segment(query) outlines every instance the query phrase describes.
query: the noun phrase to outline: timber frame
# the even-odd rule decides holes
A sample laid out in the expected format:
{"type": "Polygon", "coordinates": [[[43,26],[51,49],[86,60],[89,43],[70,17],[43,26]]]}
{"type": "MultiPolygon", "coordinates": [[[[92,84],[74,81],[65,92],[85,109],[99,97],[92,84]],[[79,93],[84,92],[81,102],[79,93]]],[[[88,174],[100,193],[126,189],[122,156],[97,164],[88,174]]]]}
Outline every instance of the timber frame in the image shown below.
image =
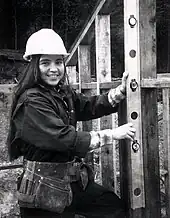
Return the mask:
{"type": "MultiPolygon", "coordinates": [[[[165,140],[164,143],[167,153],[165,160],[165,168],[168,173],[170,169],[170,163],[169,159],[170,151],[170,144],[169,100],[170,74],[157,74],[156,62],[157,58],[156,47],[156,12],[156,0],[150,0],[146,1],[138,0],[124,0],[124,32],[125,70],[129,72],[129,76],[127,84],[127,101],[123,103],[119,111],[119,125],[128,122],[132,122],[136,129],[136,145],[134,142],[120,141],[121,194],[128,204],[127,211],[127,216],[140,218],[147,217],[161,217],[160,182],[159,150],[157,108],[157,89],[161,89],[163,97],[164,136],[165,140]]],[[[116,5],[117,1],[102,0],[98,2],[92,15],[75,41],[70,51],[70,55],[66,61],[68,67],[75,66],[78,61],[79,77],[79,91],[85,92],[87,86],[89,91],[95,89],[98,95],[107,84],[108,89],[117,85],[120,81],[111,82],[111,77],[110,26],[110,8],[113,9],[116,5]],[[90,80],[90,52],[90,45],[94,36],[96,44],[96,72],[97,78],[96,87],[92,87],[90,80]]],[[[114,174],[115,170],[114,155],[115,144],[112,145],[113,150],[106,150],[110,148],[109,143],[104,152],[101,151],[100,161],[101,167],[101,176],[103,184],[110,187],[109,181],[105,178],[109,177],[116,178],[114,174]],[[105,170],[112,167],[112,172],[105,170]],[[102,178],[102,172],[105,171],[102,178]]],[[[170,187],[169,174],[167,173],[165,178],[166,182],[166,213],[169,218],[170,215],[170,187]]],[[[115,128],[115,118],[112,114],[112,128],[115,128]]],[[[98,128],[102,129],[101,124],[102,122],[98,121],[98,128]]],[[[110,124],[109,122],[110,118],[104,118],[108,121],[107,129],[110,124]]],[[[115,188],[116,184],[114,181],[115,188]]]]}
{"type": "MultiPolygon", "coordinates": [[[[170,217],[170,137],[170,104],[169,100],[170,96],[170,74],[157,74],[156,61],[157,57],[156,48],[156,0],[124,0],[124,44],[125,70],[129,72],[127,84],[127,100],[121,103],[118,114],[110,115],[94,121],[82,122],[78,127],[79,130],[89,131],[92,129],[98,129],[113,128],[130,121],[136,129],[136,141],[132,142],[123,140],[119,142],[120,187],[121,197],[127,202],[127,217],[134,218],[161,218],[160,181],[159,151],[158,128],[157,101],[157,90],[161,89],[163,100],[163,130],[164,146],[166,150],[166,155],[164,163],[165,173],[166,215],[170,217]]],[[[111,37],[110,14],[117,5],[117,1],[113,0],[99,0],[92,14],[88,19],[80,33],[69,51],[70,55],[66,60],[67,70],[69,76],[70,82],[75,89],[88,95],[99,94],[104,92],[119,85],[121,80],[112,78],[111,65],[111,37]],[[95,61],[96,79],[94,82],[91,76],[92,72],[91,59],[94,58],[91,53],[91,44],[95,38],[95,61]]],[[[113,142],[107,141],[105,146],[98,151],[99,155],[100,176],[100,183],[118,193],[117,152],[116,154],[117,141],[113,142]]],[[[6,93],[9,99],[7,102],[10,106],[10,97],[12,90],[12,85],[0,85],[0,93],[6,93]]],[[[93,164],[93,154],[91,153],[87,156],[87,160],[93,164]]],[[[0,107],[6,107],[9,105],[1,101],[0,107]]],[[[6,169],[17,166],[10,163],[6,169]]],[[[5,169],[3,165],[0,169],[5,169]]]]}

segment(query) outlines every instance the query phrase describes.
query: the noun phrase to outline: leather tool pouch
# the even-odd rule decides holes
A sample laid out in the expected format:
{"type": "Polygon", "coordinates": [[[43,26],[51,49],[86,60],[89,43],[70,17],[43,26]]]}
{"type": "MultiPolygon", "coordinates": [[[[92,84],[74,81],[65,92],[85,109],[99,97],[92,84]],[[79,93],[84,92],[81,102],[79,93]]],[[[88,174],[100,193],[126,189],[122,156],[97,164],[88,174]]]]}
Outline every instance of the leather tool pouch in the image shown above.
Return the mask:
{"type": "Polygon", "coordinates": [[[85,190],[89,182],[90,181],[94,181],[94,174],[93,170],[90,166],[85,163],[81,163],[83,164],[80,164],[79,175],[80,173],[80,180],[82,188],[85,190]]]}
{"type": "Polygon", "coordinates": [[[72,192],[70,184],[68,180],[58,178],[54,178],[47,176],[42,176],[38,174],[32,172],[27,169],[26,169],[23,176],[22,181],[18,185],[18,189],[17,193],[20,206],[32,208],[38,208],[54,212],[61,213],[64,211],[65,207],[70,205],[72,201],[72,192]]]}
{"type": "Polygon", "coordinates": [[[71,189],[70,184],[67,183],[67,185],[64,181],[60,180],[53,180],[45,178],[41,179],[38,185],[35,196],[35,205],[37,208],[41,208],[52,211],[60,213],[62,213],[65,207],[70,205],[72,201],[72,193],[71,189]]]}
{"type": "Polygon", "coordinates": [[[78,182],[82,187],[85,190],[88,184],[88,181],[93,179],[93,172],[91,168],[86,164],[82,162],[80,163],[74,162],[69,162],[61,164],[59,163],[44,163],[32,161],[26,161],[25,169],[24,172],[18,180],[17,191],[18,198],[20,206],[32,208],[38,208],[59,213],[61,213],[64,211],[65,207],[71,205],[73,196],[72,197],[72,192],[70,184],[72,182],[78,182]]]}

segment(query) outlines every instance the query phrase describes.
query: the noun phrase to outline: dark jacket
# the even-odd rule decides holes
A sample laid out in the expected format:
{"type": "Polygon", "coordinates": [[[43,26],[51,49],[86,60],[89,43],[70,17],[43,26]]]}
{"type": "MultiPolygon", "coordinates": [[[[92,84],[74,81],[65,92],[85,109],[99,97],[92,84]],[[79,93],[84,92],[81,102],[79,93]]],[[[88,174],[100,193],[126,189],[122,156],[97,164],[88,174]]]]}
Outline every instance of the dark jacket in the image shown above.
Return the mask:
{"type": "Polygon", "coordinates": [[[13,127],[13,136],[11,142],[11,146],[13,149],[17,149],[18,156],[24,156],[25,159],[31,160],[51,162],[64,162],[73,160],[76,155],[81,158],[85,156],[89,149],[91,137],[89,132],[81,131],[76,131],[76,125],[77,121],[85,121],[101,117],[117,111],[117,106],[113,108],[108,101],[107,93],[99,96],[92,96],[88,97],[82,94],[75,92],[69,85],[57,90],[46,88],[41,85],[39,85],[26,91],[20,96],[12,118],[13,127]]]}

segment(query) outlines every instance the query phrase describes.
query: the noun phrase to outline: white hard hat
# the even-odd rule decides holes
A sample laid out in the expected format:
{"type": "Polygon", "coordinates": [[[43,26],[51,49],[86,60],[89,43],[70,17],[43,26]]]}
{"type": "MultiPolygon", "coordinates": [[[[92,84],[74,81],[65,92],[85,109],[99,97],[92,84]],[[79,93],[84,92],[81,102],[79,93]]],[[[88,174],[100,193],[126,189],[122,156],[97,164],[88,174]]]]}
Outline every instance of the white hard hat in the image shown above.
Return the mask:
{"type": "Polygon", "coordinates": [[[61,38],[54,30],[44,28],[34,33],[29,37],[27,41],[25,54],[23,56],[24,59],[28,61],[31,60],[31,55],[42,54],[50,54],[61,55],[65,56],[65,57],[69,55],[67,52],[62,39],[61,38]]]}

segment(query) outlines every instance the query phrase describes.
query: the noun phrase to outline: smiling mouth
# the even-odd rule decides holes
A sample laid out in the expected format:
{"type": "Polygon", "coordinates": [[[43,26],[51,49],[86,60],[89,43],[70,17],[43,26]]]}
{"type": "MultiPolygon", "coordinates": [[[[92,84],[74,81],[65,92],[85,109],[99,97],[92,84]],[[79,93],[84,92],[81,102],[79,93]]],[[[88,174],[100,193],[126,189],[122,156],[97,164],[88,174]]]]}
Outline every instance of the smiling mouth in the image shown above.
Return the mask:
{"type": "Polygon", "coordinates": [[[48,77],[53,78],[58,78],[60,76],[55,74],[54,74],[52,75],[48,75],[48,77]]]}

